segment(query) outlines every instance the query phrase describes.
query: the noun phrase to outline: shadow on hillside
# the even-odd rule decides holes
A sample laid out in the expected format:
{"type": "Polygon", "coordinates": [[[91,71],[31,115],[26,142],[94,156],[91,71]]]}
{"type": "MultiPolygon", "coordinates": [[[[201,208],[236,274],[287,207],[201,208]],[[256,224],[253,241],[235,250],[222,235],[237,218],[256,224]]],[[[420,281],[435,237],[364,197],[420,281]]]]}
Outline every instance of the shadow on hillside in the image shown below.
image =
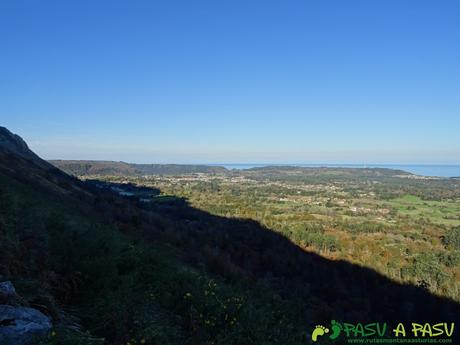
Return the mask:
{"type": "MultiPolygon", "coordinates": [[[[143,237],[147,240],[165,242],[181,249],[185,259],[196,265],[206,265],[206,269],[214,272],[228,279],[236,279],[243,276],[255,281],[263,281],[272,286],[280,297],[295,300],[306,322],[313,324],[328,322],[332,319],[348,322],[357,322],[368,323],[378,321],[384,321],[393,324],[400,322],[447,322],[460,321],[460,305],[449,299],[436,296],[421,287],[400,284],[385,277],[371,269],[366,268],[344,261],[332,261],[313,253],[306,252],[278,233],[262,226],[256,221],[216,216],[190,206],[186,200],[173,197],[163,198],[159,197],[159,190],[142,187],[138,190],[132,184],[129,188],[135,194],[127,198],[117,197],[118,203],[117,209],[118,221],[127,223],[134,211],[137,220],[136,229],[141,229],[143,237]],[[140,195],[151,194],[150,201],[139,202],[138,191],[140,195]]],[[[97,192],[114,199],[113,188],[104,189],[96,188],[97,192]]],[[[113,184],[109,187],[125,188],[126,185],[113,184]]],[[[91,186],[95,191],[94,180],[91,186]]]]}

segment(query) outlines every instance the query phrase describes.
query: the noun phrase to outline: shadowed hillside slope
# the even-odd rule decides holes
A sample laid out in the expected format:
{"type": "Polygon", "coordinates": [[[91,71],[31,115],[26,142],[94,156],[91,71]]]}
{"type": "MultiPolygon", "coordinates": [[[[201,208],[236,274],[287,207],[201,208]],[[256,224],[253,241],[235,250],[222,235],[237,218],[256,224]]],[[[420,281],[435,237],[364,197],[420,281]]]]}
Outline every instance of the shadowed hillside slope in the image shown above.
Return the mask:
{"type": "Polygon", "coordinates": [[[109,189],[99,188],[96,182],[82,182],[67,175],[34,155],[20,139],[2,128],[0,134],[0,276],[12,280],[27,303],[52,316],[57,338],[50,337],[49,344],[125,344],[129,341],[150,344],[306,344],[313,325],[333,319],[346,322],[458,321],[460,306],[449,299],[434,296],[420,287],[398,284],[368,269],[340,261],[331,261],[304,251],[279,234],[251,220],[218,217],[192,207],[184,199],[172,198],[143,203],[133,198],[123,198],[109,189]]]}

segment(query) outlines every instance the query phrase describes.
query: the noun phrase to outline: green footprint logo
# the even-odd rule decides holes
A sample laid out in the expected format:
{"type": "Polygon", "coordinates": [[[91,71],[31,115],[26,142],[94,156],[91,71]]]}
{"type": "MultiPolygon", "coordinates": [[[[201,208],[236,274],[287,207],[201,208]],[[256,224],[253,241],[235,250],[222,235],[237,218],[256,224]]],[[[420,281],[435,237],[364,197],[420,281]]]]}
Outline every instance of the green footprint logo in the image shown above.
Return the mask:
{"type": "Polygon", "coordinates": [[[342,330],[342,326],[337,322],[334,320],[332,320],[331,323],[332,334],[328,337],[332,340],[335,340],[340,334],[342,330]]]}
{"type": "Polygon", "coordinates": [[[329,332],[329,329],[321,325],[317,325],[312,333],[311,337],[313,342],[316,342],[318,337],[319,336],[323,336],[324,334],[329,332]]]}

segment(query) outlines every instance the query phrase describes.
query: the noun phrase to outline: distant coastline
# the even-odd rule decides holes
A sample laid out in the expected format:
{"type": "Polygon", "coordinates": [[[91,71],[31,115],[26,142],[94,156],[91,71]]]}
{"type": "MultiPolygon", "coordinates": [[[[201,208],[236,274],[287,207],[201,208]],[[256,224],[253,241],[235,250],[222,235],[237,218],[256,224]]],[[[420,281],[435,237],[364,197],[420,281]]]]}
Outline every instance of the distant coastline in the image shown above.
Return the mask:
{"type": "Polygon", "coordinates": [[[235,169],[239,170],[248,169],[256,167],[273,166],[287,166],[310,167],[331,167],[354,168],[383,168],[403,170],[417,175],[439,177],[460,177],[460,165],[453,165],[405,164],[329,164],[294,164],[272,164],[268,163],[264,164],[257,164],[245,163],[239,164],[233,163],[235,164],[208,164],[212,166],[220,166],[230,170],[235,169]]]}
{"type": "Polygon", "coordinates": [[[69,174],[77,176],[88,175],[108,175],[137,176],[157,174],[167,174],[214,173],[223,173],[233,170],[241,170],[271,166],[272,167],[335,168],[356,168],[360,169],[369,168],[383,168],[402,171],[420,176],[438,178],[460,178],[460,165],[450,164],[383,164],[311,163],[287,163],[283,164],[275,163],[213,163],[189,164],[185,163],[179,164],[150,164],[128,163],[119,161],[77,160],[49,160],[48,162],[69,174]]]}

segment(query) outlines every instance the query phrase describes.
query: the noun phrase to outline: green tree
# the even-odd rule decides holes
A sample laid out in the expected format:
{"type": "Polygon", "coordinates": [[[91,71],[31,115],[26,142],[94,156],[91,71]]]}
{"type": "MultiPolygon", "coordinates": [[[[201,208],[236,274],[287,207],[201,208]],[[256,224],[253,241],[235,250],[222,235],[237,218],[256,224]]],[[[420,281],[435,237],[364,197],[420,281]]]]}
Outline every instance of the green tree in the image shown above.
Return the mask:
{"type": "Polygon", "coordinates": [[[456,250],[460,250],[460,226],[459,226],[450,230],[444,238],[443,243],[448,247],[450,247],[456,250]]]}

